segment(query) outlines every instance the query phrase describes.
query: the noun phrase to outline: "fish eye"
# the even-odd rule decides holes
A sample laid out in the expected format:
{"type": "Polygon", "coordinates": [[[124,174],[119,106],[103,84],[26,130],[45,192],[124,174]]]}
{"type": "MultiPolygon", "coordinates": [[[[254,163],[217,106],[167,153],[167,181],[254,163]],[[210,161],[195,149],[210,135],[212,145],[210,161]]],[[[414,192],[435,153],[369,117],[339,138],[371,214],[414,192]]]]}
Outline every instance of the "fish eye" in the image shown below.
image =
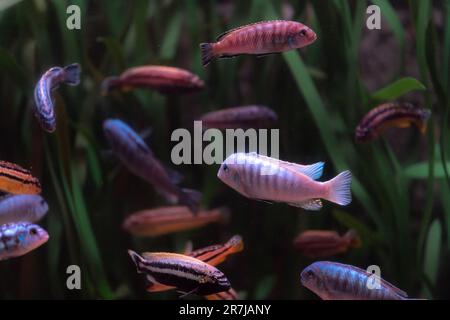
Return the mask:
{"type": "Polygon", "coordinates": [[[223,169],[226,173],[227,172],[229,171],[229,167],[225,164],[224,164],[223,169]]]}
{"type": "Polygon", "coordinates": [[[313,279],[315,276],[314,272],[312,270],[308,270],[306,273],[307,280],[308,279],[313,279]]]}
{"type": "Polygon", "coordinates": [[[30,230],[30,234],[33,235],[37,235],[37,229],[35,228],[31,228],[30,230]]]}
{"type": "Polygon", "coordinates": [[[40,203],[40,205],[44,206],[45,204],[45,200],[41,200],[40,203]]]}
{"type": "Polygon", "coordinates": [[[306,34],[306,29],[303,29],[299,32],[300,36],[304,37],[306,34]]]}

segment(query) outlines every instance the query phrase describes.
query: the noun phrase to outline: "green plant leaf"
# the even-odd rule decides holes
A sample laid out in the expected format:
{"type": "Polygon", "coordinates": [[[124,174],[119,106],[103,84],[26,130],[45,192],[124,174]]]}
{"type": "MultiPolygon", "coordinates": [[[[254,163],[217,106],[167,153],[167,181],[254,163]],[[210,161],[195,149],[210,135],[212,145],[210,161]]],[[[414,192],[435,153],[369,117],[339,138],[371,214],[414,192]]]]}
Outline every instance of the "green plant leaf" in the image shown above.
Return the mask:
{"type": "Polygon", "coordinates": [[[400,79],[379,90],[372,95],[372,99],[379,101],[387,101],[396,99],[401,96],[411,91],[418,90],[426,90],[426,88],[421,82],[414,78],[410,77],[407,77],[400,79]]]}
{"type": "MultiPolygon", "coordinates": [[[[427,179],[429,175],[429,163],[427,162],[421,162],[409,166],[404,169],[404,173],[407,178],[416,179],[427,179]]],[[[434,167],[434,177],[437,178],[441,179],[446,177],[444,169],[443,164],[440,160],[439,162],[435,162],[434,167]]],[[[447,167],[450,167],[450,162],[447,162],[447,167]]]]}

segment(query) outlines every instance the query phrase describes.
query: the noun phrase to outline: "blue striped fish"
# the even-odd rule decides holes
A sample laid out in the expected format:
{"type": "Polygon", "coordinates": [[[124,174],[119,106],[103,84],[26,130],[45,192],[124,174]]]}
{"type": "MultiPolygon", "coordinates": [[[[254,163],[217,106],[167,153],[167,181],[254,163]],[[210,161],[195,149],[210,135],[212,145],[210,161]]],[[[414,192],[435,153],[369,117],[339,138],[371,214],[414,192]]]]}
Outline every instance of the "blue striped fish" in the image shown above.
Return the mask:
{"type": "Polygon", "coordinates": [[[45,72],[40,79],[35,87],[34,96],[35,101],[34,112],[36,117],[44,130],[50,133],[54,132],[56,129],[56,119],[52,95],[52,91],[56,89],[60,84],[65,83],[72,86],[78,85],[80,81],[81,68],[79,64],[75,63],[64,67],[54,67],[45,72]]]}

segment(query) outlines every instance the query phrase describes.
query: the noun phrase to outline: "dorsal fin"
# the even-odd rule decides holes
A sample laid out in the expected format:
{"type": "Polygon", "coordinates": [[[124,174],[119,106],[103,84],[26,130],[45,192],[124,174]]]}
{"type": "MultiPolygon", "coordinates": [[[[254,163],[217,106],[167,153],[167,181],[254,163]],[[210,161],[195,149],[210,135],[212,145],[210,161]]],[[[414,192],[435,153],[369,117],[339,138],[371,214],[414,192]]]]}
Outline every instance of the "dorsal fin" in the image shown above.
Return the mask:
{"type": "Polygon", "coordinates": [[[231,33],[238,30],[248,27],[264,23],[277,22],[281,22],[285,20],[268,20],[266,21],[261,21],[244,25],[239,27],[234,28],[224,32],[225,33],[220,34],[216,39],[216,41],[220,41],[221,40],[226,36],[231,33]]]}

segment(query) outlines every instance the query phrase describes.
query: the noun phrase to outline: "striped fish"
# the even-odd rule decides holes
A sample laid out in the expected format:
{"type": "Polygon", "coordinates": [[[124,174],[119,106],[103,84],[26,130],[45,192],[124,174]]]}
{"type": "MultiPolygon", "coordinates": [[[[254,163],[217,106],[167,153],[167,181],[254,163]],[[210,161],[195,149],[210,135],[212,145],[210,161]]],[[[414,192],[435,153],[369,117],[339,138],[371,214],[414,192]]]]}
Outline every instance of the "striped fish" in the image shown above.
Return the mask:
{"type": "Polygon", "coordinates": [[[277,120],[277,116],[275,112],[269,108],[264,106],[251,105],[249,106],[245,106],[229,108],[210,112],[203,115],[199,120],[202,121],[202,126],[206,128],[231,129],[235,129],[240,128],[244,129],[251,128],[270,128],[277,120]]]}
{"type": "Polygon", "coordinates": [[[48,241],[49,236],[46,231],[37,225],[24,222],[0,225],[0,260],[5,260],[24,255],[37,248],[48,241]]]}
{"type": "Polygon", "coordinates": [[[180,94],[196,92],[204,88],[204,82],[196,75],[186,70],[174,67],[151,65],[129,68],[119,76],[107,77],[102,84],[102,94],[106,95],[115,89],[129,90],[135,88],[146,88],[155,90],[163,94],[180,94]]]}
{"type": "Polygon", "coordinates": [[[109,119],[104,121],[103,127],[105,135],[111,146],[115,154],[127,168],[130,172],[152,184],[156,190],[166,198],[169,203],[177,202],[184,205],[188,206],[192,212],[197,212],[199,203],[202,195],[197,191],[189,189],[181,189],[176,185],[181,176],[174,172],[169,172],[155,156],[140,136],[126,124],[122,121],[117,119],[109,119]]]}
{"type": "Polygon", "coordinates": [[[406,293],[384,280],[371,273],[356,267],[334,262],[320,261],[312,264],[303,270],[301,274],[301,284],[316,294],[323,300],[404,300],[408,299],[406,293]],[[379,280],[379,288],[375,285],[375,280],[379,280]]]}
{"type": "Polygon", "coordinates": [[[125,219],[123,226],[124,230],[136,236],[152,237],[199,228],[211,223],[223,223],[228,221],[230,214],[228,208],[220,208],[209,210],[201,210],[194,215],[186,206],[169,206],[149,210],[145,210],[134,213],[125,219]]]}
{"type": "Polygon", "coordinates": [[[37,194],[41,193],[41,187],[40,183],[38,179],[32,176],[31,172],[15,164],[3,161],[0,161],[0,191],[12,194],[37,194]]]}
{"type": "Polygon", "coordinates": [[[65,83],[72,86],[77,86],[80,82],[80,78],[81,68],[79,64],[75,63],[64,67],[54,67],[50,69],[42,75],[35,88],[34,95],[35,104],[34,111],[36,117],[44,130],[50,133],[56,131],[56,119],[52,96],[52,91],[56,89],[60,84],[65,83]]]}
{"type": "Polygon", "coordinates": [[[46,201],[39,195],[11,195],[0,199],[0,225],[2,224],[18,222],[28,222],[33,223],[39,221],[47,213],[48,209],[48,205],[46,201]]]}
{"type": "Polygon", "coordinates": [[[236,291],[232,288],[227,291],[222,292],[210,295],[205,296],[206,299],[209,300],[238,300],[240,299],[239,296],[236,291]]]}
{"type": "Polygon", "coordinates": [[[197,259],[185,255],[173,253],[143,253],[142,256],[131,250],[127,251],[137,268],[137,273],[145,273],[149,289],[153,284],[157,283],[176,288],[188,294],[193,293],[199,295],[209,295],[229,290],[231,287],[229,281],[223,273],[214,267],[197,259]]]}
{"type": "Polygon", "coordinates": [[[202,62],[205,67],[215,58],[221,58],[232,57],[244,54],[252,54],[260,56],[275,53],[279,53],[304,47],[314,42],[318,36],[308,27],[299,22],[280,20],[264,21],[242,26],[223,33],[217,38],[215,43],[200,43],[202,62]]]}
{"type": "Polygon", "coordinates": [[[431,117],[431,111],[427,109],[416,107],[409,103],[395,102],[390,102],[381,105],[373,109],[366,114],[357,126],[355,133],[355,138],[357,142],[368,142],[375,139],[387,129],[392,127],[405,128],[414,125],[419,129],[422,134],[426,131],[428,119],[431,117]]]}
{"type": "Polygon", "coordinates": [[[226,184],[248,198],[267,201],[282,202],[308,210],[320,210],[322,207],[321,198],[341,205],[348,205],[351,201],[351,175],[350,171],[344,171],[334,178],[325,182],[314,181],[322,175],[323,166],[323,162],[316,163],[308,166],[295,164],[264,156],[253,153],[236,153],[229,156],[222,164],[218,172],[218,178],[226,184]]]}
{"type": "Polygon", "coordinates": [[[336,231],[320,230],[308,230],[299,234],[294,240],[294,246],[304,255],[311,258],[332,256],[346,252],[351,248],[359,247],[361,243],[359,237],[354,230],[350,230],[341,237],[336,231]]]}

